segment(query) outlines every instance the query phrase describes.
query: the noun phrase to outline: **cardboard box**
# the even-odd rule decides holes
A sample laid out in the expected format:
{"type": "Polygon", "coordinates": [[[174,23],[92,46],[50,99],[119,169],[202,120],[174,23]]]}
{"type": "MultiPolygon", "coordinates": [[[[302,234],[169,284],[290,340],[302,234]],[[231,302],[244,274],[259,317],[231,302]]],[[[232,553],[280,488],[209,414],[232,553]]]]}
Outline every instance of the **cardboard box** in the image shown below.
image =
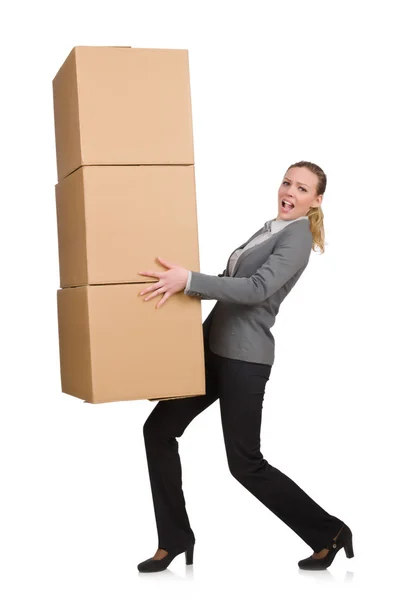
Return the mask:
{"type": "Polygon", "coordinates": [[[193,138],[188,51],[183,49],[149,49],[145,48],[76,46],[70,53],[53,80],[54,111],[58,182],[82,165],[169,165],[173,164],[188,165],[194,164],[193,138]]]}
{"type": "Polygon", "coordinates": [[[92,285],[57,290],[57,299],[62,391],[92,404],[126,400],[144,399],[161,400],[205,394],[205,367],[200,300],[181,294],[174,294],[160,309],[156,309],[157,298],[144,302],[138,294],[148,284],[123,284],[119,285],[92,285]]]}
{"type": "Polygon", "coordinates": [[[64,287],[108,283],[156,281],[146,276],[138,275],[138,271],[146,270],[163,271],[167,270],[156,260],[157,256],[181,265],[190,270],[199,271],[199,247],[194,166],[88,166],[80,168],[56,185],[56,199],[60,277],[60,288],[64,287]]]}

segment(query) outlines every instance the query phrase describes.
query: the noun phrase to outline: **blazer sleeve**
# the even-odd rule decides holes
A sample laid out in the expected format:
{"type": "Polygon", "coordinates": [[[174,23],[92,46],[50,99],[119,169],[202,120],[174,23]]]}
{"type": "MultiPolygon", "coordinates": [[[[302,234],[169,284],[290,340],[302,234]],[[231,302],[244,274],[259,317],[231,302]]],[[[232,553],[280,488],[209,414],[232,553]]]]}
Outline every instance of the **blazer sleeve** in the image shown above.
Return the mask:
{"type": "Polygon", "coordinates": [[[270,297],[301,269],[305,268],[309,260],[312,246],[312,234],[302,236],[300,232],[285,229],[285,234],[278,241],[273,252],[255,273],[249,277],[240,277],[212,276],[192,271],[189,290],[185,294],[193,296],[197,296],[203,299],[214,299],[220,301],[248,305],[260,304],[270,297]]]}
{"type": "MultiPolygon", "coordinates": [[[[189,295],[188,293],[190,290],[190,283],[192,275],[192,271],[189,271],[186,285],[184,289],[184,294],[189,295]]],[[[226,273],[226,269],[225,269],[222,274],[218,274],[218,277],[223,277],[225,274],[226,273]]]]}

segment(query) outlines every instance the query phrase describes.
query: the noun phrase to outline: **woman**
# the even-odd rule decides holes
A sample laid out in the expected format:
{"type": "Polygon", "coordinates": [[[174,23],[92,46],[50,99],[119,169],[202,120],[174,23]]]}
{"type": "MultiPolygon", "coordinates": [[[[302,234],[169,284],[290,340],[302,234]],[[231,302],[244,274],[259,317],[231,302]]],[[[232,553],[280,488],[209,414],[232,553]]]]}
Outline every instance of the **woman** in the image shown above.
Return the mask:
{"type": "Polygon", "coordinates": [[[269,221],[231,255],[223,275],[211,276],[190,271],[159,258],[160,263],[170,270],[162,272],[139,272],[159,280],[142,291],[141,295],[150,293],[145,300],[164,294],[157,309],[173,294],[184,290],[185,294],[219,300],[203,325],[205,357],[206,395],[158,402],[146,421],[143,429],[158,535],[158,548],[154,556],[138,564],[138,570],[142,572],[162,571],[179,553],[186,552],[186,564],[192,564],[195,538],[188,519],[182,487],[181,466],[176,437],[180,437],[193,419],[219,398],[223,432],[229,468],[233,476],[268,508],[301,537],[314,551],[312,555],[298,562],[300,569],[325,570],[332,562],[337,552],[343,547],[348,558],[353,557],[352,532],[343,521],[329,514],[309,497],[299,486],[264,459],[260,451],[261,416],[264,392],[274,361],[274,339],[270,329],[273,325],[281,303],[300,277],[308,263],[311,251],[317,244],[324,253],[323,213],[321,205],[326,186],[326,175],[320,167],[305,160],[289,166],[278,192],[278,217],[269,221]]]}

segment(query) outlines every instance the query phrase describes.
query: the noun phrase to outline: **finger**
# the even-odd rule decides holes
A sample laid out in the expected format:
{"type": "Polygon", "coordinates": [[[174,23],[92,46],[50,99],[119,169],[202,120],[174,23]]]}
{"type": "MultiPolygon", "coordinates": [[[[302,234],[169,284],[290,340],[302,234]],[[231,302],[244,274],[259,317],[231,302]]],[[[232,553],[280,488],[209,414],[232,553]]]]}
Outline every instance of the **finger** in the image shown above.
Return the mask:
{"type": "Polygon", "coordinates": [[[139,295],[143,295],[155,290],[159,289],[162,285],[157,282],[157,283],[146,288],[139,293],[139,295]]]}
{"type": "Polygon", "coordinates": [[[169,262],[160,257],[157,257],[157,260],[162,264],[168,268],[172,269],[175,265],[169,262]]]}
{"type": "Polygon", "coordinates": [[[161,308],[159,307],[165,303],[165,302],[172,294],[168,292],[166,292],[163,297],[158,304],[157,303],[156,309],[161,308]]]}
{"type": "Polygon", "coordinates": [[[160,274],[158,272],[146,271],[140,271],[142,272],[138,272],[138,274],[143,275],[145,275],[158,278],[160,274]]]}
{"type": "Polygon", "coordinates": [[[155,291],[144,299],[146,301],[162,293],[164,293],[164,289],[162,288],[157,288],[159,289],[155,289],[155,291]]]}
{"type": "Polygon", "coordinates": [[[143,290],[139,293],[139,295],[143,295],[148,293],[154,289],[153,286],[149,286],[151,287],[148,287],[143,290]]]}

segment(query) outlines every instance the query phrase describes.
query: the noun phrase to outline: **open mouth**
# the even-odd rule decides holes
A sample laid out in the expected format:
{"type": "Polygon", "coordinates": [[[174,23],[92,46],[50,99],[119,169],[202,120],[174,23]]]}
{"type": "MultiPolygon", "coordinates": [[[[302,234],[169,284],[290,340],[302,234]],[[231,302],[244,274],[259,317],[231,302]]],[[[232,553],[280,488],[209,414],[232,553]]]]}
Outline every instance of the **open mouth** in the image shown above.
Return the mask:
{"type": "Polygon", "coordinates": [[[292,210],[294,207],[294,205],[288,201],[282,200],[282,206],[287,210],[292,210]]]}

